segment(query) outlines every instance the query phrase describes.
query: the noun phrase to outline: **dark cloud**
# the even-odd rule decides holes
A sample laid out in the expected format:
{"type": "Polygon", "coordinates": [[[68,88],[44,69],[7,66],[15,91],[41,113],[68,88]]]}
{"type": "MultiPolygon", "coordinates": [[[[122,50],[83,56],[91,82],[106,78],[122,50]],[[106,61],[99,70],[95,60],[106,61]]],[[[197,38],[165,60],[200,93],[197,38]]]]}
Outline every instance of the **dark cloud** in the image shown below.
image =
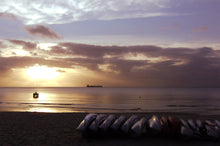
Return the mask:
{"type": "Polygon", "coordinates": [[[48,27],[41,25],[38,25],[34,26],[27,26],[26,25],[25,30],[32,35],[42,36],[40,37],[44,38],[57,39],[61,39],[62,37],[58,35],[57,34],[57,33],[53,31],[53,30],[48,27]]]}
{"type": "Polygon", "coordinates": [[[162,50],[162,48],[154,46],[130,46],[126,47],[120,46],[103,46],[89,45],[73,43],[68,43],[68,42],[66,43],[61,43],[57,46],[53,46],[51,49],[50,53],[60,55],[65,55],[69,54],[70,55],[74,55],[85,56],[91,58],[102,58],[106,55],[118,56],[123,55],[127,53],[142,53],[146,54],[153,56],[157,54],[155,54],[154,54],[157,50],[157,53],[161,50],[162,50]]]}
{"type": "MultiPolygon", "coordinates": [[[[78,68],[86,68],[91,71],[92,71],[98,75],[105,76],[111,82],[111,86],[117,86],[118,84],[113,85],[112,80],[119,81],[121,86],[134,86],[157,87],[220,87],[220,54],[218,50],[213,50],[212,48],[206,47],[196,49],[184,48],[165,48],[154,46],[102,46],[67,43],[61,43],[56,46],[51,47],[51,50],[41,50],[44,56],[51,56],[47,58],[40,58],[41,55],[33,57],[14,57],[6,58],[0,57],[0,73],[8,71],[12,68],[20,68],[35,65],[33,64],[45,65],[51,67],[59,67],[58,72],[64,72],[64,68],[69,68],[73,69],[78,68]],[[141,53],[146,58],[138,58],[141,53]],[[129,58],[129,55],[137,57],[135,59],[129,58]],[[124,56],[128,55],[128,57],[124,56]]],[[[108,85],[107,79],[105,84],[108,85]]]]}
{"type": "MultiPolygon", "coordinates": [[[[106,53],[110,52],[107,50],[110,48],[100,47],[102,46],[88,45],[81,44],[69,43],[59,43],[61,44],[57,47],[53,47],[51,51],[52,51],[52,53],[64,54],[68,54],[84,56],[89,56],[90,58],[95,57],[95,58],[98,57],[103,57],[106,53]]],[[[119,49],[114,49],[114,51],[117,50],[119,49]]]]}
{"type": "MultiPolygon", "coordinates": [[[[164,87],[220,87],[220,79],[219,75],[220,71],[220,58],[219,51],[217,51],[207,47],[195,49],[185,48],[162,48],[154,46],[130,46],[126,47],[112,46],[102,46],[88,45],[69,43],[60,43],[59,45],[52,48],[51,53],[62,55],[77,55],[86,57],[84,58],[69,58],[64,60],[70,63],[74,66],[82,66],[94,71],[106,73],[105,71],[98,66],[107,64],[110,70],[119,72],[115,76],[124,81],[128,80],[132,80],[134,86],[164,87]],[[130,53],[134,55],[141,54],[147,57],[162,58],[167,58],[154,62],[150,58],[145,60],[127,60],[120,57],[130,53]],[[113,55],[113,57],[105,58],[106,55],[113,55]]],[[[111,72],[107,75],[113,76],[114,72],[111,72]]]]}
{"type": "Polygon", "coordinates": [[[23,46],[23,49],[31,51],[29,50],[33,50],[36,49],[37,45],[36,43],[28,42],[20,40],[18,40],[6,39],[11,43],[17,45],[23,46]]]}
{"type": "Polygon", "coordinates": [[[71,68],[71,64],[67,63],[69,62],[64,62],[61,60],[56,60],[50,59],[50,60],[38,57],[29,57],[25,56],[23,57],[19,57],[13,56],[15,57],[0,57],[0,74],[6,74],[12,70],[14,68],[23,68],[35,65],[36,64],[49,66],[47,67],[54,67],[67,68],[71,68]]]}

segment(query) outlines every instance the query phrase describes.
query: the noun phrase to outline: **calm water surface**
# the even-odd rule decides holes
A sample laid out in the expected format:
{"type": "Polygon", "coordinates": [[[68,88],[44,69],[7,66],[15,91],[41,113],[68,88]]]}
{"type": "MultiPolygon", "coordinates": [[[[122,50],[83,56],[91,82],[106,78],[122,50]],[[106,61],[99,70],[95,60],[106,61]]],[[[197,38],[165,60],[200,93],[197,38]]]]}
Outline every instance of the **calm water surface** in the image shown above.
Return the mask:
{"type": "Polygon", "coordinates": [[[220,115],[220,88],[0,88],[0,111],[14,111],[37,112],[182,112],[197,113],[207,115],[216,114],[220,115]],[[39,98],[34,100],[33,96],[33,92],[38,90],[39,94],[39,98]]]}

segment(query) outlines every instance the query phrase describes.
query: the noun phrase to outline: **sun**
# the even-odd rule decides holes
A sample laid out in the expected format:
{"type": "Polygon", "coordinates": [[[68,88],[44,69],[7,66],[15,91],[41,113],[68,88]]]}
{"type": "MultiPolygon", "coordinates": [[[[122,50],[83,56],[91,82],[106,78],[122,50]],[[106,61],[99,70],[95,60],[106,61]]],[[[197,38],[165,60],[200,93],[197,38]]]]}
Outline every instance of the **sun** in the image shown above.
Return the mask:
{"type": "Polygon", "coordinates": [[[39,79],[50,80],[58,77],[60,73],[55,70],[57,70],[56,68],[52,68],[45,66],[40,66],[37,64],[31,67],[27,68],[26,72],[29,77],[33,79],[39,79]]]}

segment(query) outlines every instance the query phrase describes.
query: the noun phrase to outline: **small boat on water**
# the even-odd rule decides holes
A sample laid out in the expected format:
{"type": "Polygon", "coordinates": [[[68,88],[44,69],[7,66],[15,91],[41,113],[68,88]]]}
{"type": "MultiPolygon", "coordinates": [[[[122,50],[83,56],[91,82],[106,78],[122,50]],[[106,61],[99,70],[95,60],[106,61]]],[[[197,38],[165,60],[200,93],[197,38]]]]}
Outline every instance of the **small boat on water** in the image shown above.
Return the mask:
{"type": "Polygon", "coordinates": [[[39,93],[38,92],[34,92],[33,94],[33,98],[38,98],[39,97],[39,93]]]}

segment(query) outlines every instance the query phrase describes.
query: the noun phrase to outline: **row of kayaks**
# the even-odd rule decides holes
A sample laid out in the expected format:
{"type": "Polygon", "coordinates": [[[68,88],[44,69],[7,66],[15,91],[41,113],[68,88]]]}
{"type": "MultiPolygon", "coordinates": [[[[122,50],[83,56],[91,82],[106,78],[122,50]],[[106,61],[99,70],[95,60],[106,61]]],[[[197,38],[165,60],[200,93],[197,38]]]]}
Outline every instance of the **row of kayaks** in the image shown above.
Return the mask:
{"type": "Polygon", "coordinates": [[[163,116],[159,118],[158,116],[154,115],[149,119],[142,117],[141,118],[136,115],[134,115],[127,117],[123,115],[117,116],[113,114],[96,114],[92,113],[85,116],[85,117],[78,126],[76,129],[84,134],[99,135],[101,132],[101,135],[107,134],[110,135],[117,135],[117,134],[135,137],[146,136],[160,136],[164,137],[183,138],[189,139],[193,138],[204,139],[214,139],[216,140],[220,138],[220,122],[217,120],[212,121],[208,120],[204,121],[198,120],[194,120],[188,119],[190,120],[179,119],[169,116],[163,116]]]}

